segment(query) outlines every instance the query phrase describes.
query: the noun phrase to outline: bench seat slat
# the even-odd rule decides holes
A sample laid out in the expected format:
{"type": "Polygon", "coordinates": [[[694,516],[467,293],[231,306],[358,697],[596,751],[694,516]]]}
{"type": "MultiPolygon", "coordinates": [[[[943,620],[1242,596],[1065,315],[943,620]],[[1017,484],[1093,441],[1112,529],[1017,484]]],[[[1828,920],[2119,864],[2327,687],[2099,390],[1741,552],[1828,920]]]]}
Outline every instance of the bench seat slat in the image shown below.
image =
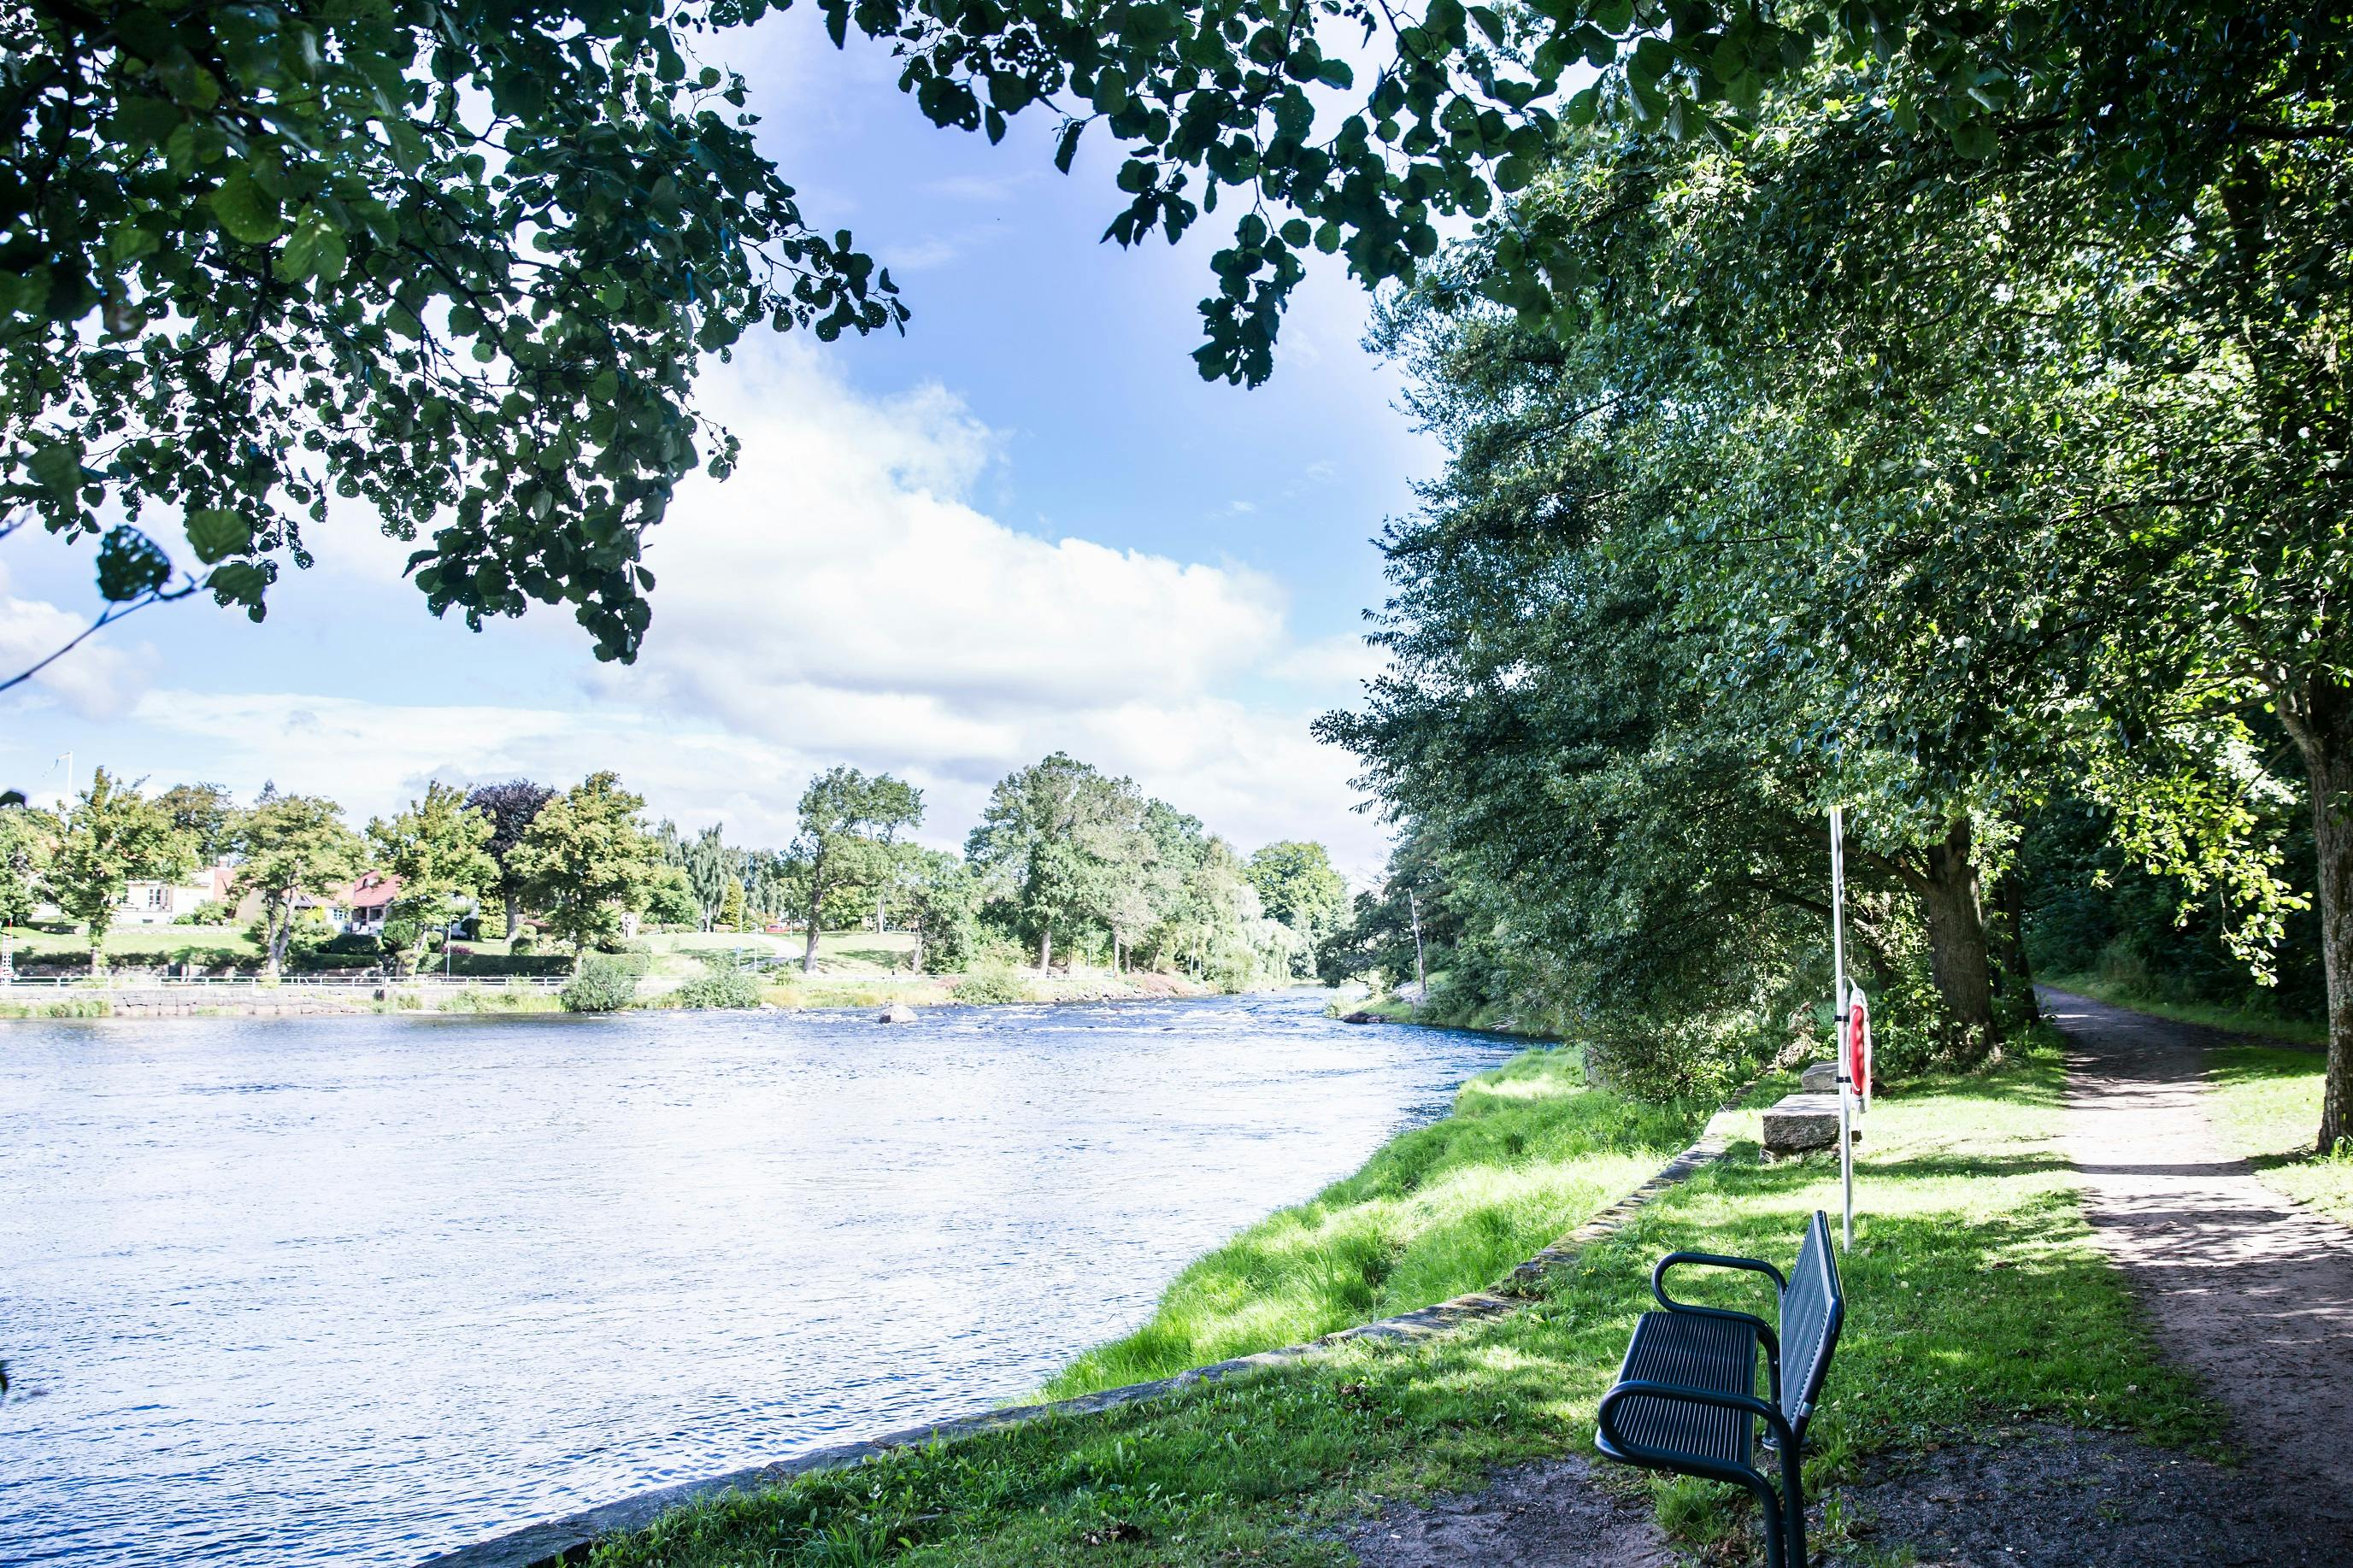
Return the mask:
{"type": "MultiPolygon", "coordinates": [[[[1753,1329],[1743,1322],[1693,1314],[1655,1311],[1642,1315],[1619,1375],[1619,1382],[1654,1381],[1724,1393],[1750,1394],[1755,1390],[1759,1346],[1753,1329]]],[[[1740,1465],[1750,1463],[1755,1418],[1744,1412],[1638,1395],[1624,1402],[1617,1420],[1630,1441],[1740,1465]]]]}

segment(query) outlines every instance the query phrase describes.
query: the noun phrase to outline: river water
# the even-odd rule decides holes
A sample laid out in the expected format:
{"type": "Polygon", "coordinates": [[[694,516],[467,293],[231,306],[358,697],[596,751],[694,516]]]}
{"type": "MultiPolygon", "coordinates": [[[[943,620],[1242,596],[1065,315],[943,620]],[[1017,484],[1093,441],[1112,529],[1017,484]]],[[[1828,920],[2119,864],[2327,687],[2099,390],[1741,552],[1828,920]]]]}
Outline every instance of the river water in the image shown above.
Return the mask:
{"type": "Polygon", "coordinates": [[[598,1019],[412,1017],[0,1024],[0,1352],[13,1386],[0,1405],[0,1563],[414,1563],[436,1552],[617,1497],[1025,1395],[1077,1351],[1135,1325],[1181,1266],[1243,1225],[1353,1169],[1391,1132],[1442,1113],[1457,1083],[1508,1053],[1474,1035],[1342,1026],[1320,1016],[1321,996],[1301,994],[1166,1003],[941,1009],[886,1028],[864,1014],[635,1014],[598,1019]]]}

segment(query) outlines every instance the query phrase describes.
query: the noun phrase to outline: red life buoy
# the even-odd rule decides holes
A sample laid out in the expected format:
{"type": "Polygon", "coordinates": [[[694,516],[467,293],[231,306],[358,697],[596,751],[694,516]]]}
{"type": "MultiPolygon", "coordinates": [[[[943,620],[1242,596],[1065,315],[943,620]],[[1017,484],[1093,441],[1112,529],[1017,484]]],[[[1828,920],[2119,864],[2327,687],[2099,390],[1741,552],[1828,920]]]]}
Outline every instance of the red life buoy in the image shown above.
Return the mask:
{"type": "Polygon", "coordinates": [[[1861,990],[1853,992],[1845,1040],[1847,1075],[1858,1098],[1867,1110],[1872,1086],[1872,1043],[1866,999],[1861,990]]]}

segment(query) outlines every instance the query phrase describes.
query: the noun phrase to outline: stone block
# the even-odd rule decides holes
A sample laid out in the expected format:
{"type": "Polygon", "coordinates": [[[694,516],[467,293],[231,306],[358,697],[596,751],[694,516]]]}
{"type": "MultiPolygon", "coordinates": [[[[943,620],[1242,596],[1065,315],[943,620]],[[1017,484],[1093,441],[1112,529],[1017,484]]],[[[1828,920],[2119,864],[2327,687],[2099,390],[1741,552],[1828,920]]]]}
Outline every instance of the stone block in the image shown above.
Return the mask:
{"type": "MultiPolygon", "coordinates": [[[[1763,1142],[1767,1155],[1788,1155],[1838,1147],[1839,1105],[1836,1094],[1797,1094],[1786,1097],[1763,1113],[1763,1142]]],[[[1852,1130],[1852,1142],[1861,1142],[1860,1127],[1852,1130]]]]}
{"type": "Polygon", "coordinates": [[[1803,1092],[1807,1094],[1828,1094],[1835,1096],[1837,1089],[1837,1064],[1832,1061],[1817,1061],[1806,1065],[1800,1071],[1800,1081],[1803,1092]]]}

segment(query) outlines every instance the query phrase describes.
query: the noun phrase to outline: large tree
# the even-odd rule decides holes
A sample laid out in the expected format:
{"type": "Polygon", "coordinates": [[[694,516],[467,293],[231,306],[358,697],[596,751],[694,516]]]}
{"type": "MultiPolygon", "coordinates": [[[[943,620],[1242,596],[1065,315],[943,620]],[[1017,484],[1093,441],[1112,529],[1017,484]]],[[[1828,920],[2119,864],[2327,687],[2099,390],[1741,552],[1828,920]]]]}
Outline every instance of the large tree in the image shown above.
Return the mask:
{"type": "MultiPolygon", "coordinates": [[[[0,104],[11,181],[0,195],[0,427],[8,442],[1,495],[62,533],[100,537],[100,588],[118,606],[172,593],[174,563],[148,513],[174,513],[206,591],[258,616],[269,586],[334,500],[364,502],[394,535],[417,542],[410,568],[435,612],[513,616],[533,601],[572,604],[602,658],[633,658],[649,621],[641,542],[702,451],[723,475],[735,449],[691,411],[691,369],[756,325],[868,331],[904,320],[887,277],[841,233],[819,232],[755,144],[742,79],[695,59],[696,37],[757,20],[767,0],[717,0],[666,9],[421,4],[172,10],[139,0],[18,9],[0,27],[14,72],[0,104]]],[[[1535,320],[1578,320],[1592,276],[1553,233],[1497,206],[1530,182],[1563,131],[1599,124],[1634,139],[1738,138],[1825,57],[1872,68],[1865,100],[1894,124],[1977,157],[2032,137],[2129,204],[2160,207],[2243,153],[2339,146],[2348,59],[2326,10],[2179,0],[2089,9],[2042,0],[1964,13],[1888,0],[1789,13],[1761,1],[1580,0],[1515,11],[1438,0],[1403,10],[1351,0],[956,10],[904,0],[818,0],[837,44],[855,26],[901,57],[901,84],[930,120],[999,137],[1025,109],[1056,119],[1055,161],[1066,172],[1090,127],[1124,152],[1110,239],[1178,238],[1224,198],[1237,215],[1203,310],[1202,374],[1260,382],[1307,250],[1340,255],[1367,285],[1416,278],[1450,216],[1488,220],[1498,237],[1487,293],[1535,320]]]]}
{"type": "Polygon", "coordinates": [[[479,785],[466,795],[465,805],[488,819],[492,830],[482,849],[497,863],[498,874],[490,889],[503,901],[507,931],[511,936],[521,927],[525,881],[512,866],[513,853],[537,813],[555,793],[551,788],[519,777],[510,781],[479,785]]]}
{"type": "Polygon", "coordinates": [[[807,925],[803,962],[805,972],[814,972],[828,900],[846,889],[871,887],[890,865],[886,836],[921,817],[921,795],[887,773],[870,776],[855,767],[839,766],[815,777],[805,790],[799,804],[800,832],[794,846],[807,925]]]}
{"type": "Polygon", "coordinates": [[[267,973],[274,979],[281,973],[298,905],[303,898],[325,901],[349,885],[366,867],[367,845],[343,822],[336,802],[318,795],[281,795],[268,787],[239,822],[235,847],[239,859],[232,887],[237,895],[258,894],[261,902],[267,973]]]}
{"type": "Polygon", "coordinates": [[[968,837],[966,853],[992,898],[1004,901],[1036,940],[1041,975],[1051,966],[1056,930],[1068,933],[1102,911],[1130,831],[1139,822],[1144,803],[1128,781],[1111,779],[1093,767],[1059,752],[1003,779],[994,787],[979,823],[968,837]]]}
{"type": "Polygon", "coordinates": [[[154,801],[143,796],[136,784],[122,784],[100,766],[68,812],[62,837],[44,874],[47,889],[66,915],[85,923],[92,977],[103,973],[105,939],[132,880],[167,879],[186,870],[195,854],[193,842],[154,801]]]}
{"type": "Polygon", "coordinates": [[[0,930],[28,924],[41,902],[46,871],[61,835],[61,824],[47,811],[19,804],[0,806],[0,930]]]}
{"type": "Polygon", "coordinates": [[[513,856],[535,907],[543,910],[550,932],[579,952],[618,935],[628,913],[641,907],[659,863],[654,841],[641,825],[642,798],[624,790],[615,773],[601,771],[548,802],[533,819],[513,856]]]}
{"type": "Polygon", "coordinates": [[[496,830],[491,817],[467,805],[467,795],[457,786],[428,780],[427,793],[391,818],[372,819],[366,830],[381,868],[399,879],[399,912],[416,923],[417,933],[406,963],[411,971],[420,965],[427,942],[476,905],[481,894],[500,879],[500,866],[485,848],[496,830]]]}
{"type": "Polygon", "coordinates": [[[237,837],[240,814],[233,795],[224,785],[201,782],[174,785],[157,796],[157,804],[171,819],[176,828],[189,837],[198,865],[214,866],[232,849],[237,837]]]}
{"type": "Polygon", "coordinates": [[[1347,911],[1346,884],[1331,865],[1328,850],[1320,842],[1286,840],[1262,847],[1251,856],[1245,873],[1258,892],[1266,916],[1290,926],[1298,937],[1303,974],[1314,974],[1322,943],[1338,926],[1347,911]]]}

